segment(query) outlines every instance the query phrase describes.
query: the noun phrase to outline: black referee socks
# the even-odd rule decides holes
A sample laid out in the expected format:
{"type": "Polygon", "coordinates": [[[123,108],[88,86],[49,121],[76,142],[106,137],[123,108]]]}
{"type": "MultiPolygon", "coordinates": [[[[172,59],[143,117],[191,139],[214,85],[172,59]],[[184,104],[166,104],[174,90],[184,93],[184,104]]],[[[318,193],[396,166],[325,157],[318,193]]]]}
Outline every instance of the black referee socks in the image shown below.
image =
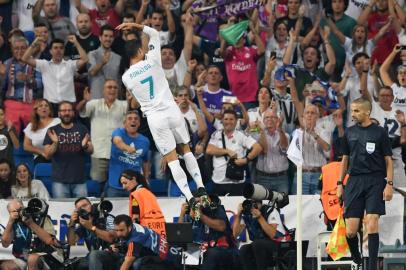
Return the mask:
{"type": "Polygon", "coordinates": [[[347,237],[347,242],[349,246],[350,251],[352,256],[353,261],[358,264],[362,264],[362,260],[359,249],[359,244],[358,235],[354,236],[356,237],[350,238],[347,237]]]}
{"type": "Polygon", "coordinates": [[[369,261],[369,265],[368,269],[371,270],[376,270],[377,268],[377,260],[379,245],[379,234],[377,233],[371,233],[373,234],[368,234],[368,241],[369,261]]]}

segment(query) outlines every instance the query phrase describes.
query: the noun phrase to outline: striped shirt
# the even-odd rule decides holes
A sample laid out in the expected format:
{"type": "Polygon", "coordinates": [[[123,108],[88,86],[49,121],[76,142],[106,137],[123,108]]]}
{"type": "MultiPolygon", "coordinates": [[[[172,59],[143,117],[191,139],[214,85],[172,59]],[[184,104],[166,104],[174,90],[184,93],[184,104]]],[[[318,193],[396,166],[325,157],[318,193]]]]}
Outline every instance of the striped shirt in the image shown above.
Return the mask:
{"type": "MultiPolygon", "coordinates": [[[[288,162],[286,152],[287,149],[282,149],[280,145],[280,137],[279,132],[275,131],[272,135],[267,131],[265,132],[266,142],[267,146],[266,153],[262,153],[258,157],[257,166],[256,164],[256,169],[265,173],[275,173],[285,171],[287,170],[289,165],[288,162]]],[[[285,134],[289,142],[289,136],[286,132],[285,134]]]]}
{"type": "MultiPolygon", "coordinates": [[[[304,169],[317,167],[318,169],[327,163],[327,159],[329,155],[329,151],[324,151],[312,135],[311,136],[308,132],[304,132],[303,145],[303,167],[304,169]]],[[[323,130],[316,126],[315,131],[320,137],[322,139],[326,142],[330,144],[331,138],[329,131],[323,130]]]]}

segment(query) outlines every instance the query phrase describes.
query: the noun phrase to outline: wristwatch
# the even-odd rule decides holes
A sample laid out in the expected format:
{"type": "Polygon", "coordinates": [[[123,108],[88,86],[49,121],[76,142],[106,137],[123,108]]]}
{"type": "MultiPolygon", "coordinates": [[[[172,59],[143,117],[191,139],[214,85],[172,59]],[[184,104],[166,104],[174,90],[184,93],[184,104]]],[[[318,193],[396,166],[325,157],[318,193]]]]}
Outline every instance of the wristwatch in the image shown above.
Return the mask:
{"type": "Polygon", "coordinates": [[[391,186],[393,186],[393,181],[387,181],[387,184],[391,186]]]}

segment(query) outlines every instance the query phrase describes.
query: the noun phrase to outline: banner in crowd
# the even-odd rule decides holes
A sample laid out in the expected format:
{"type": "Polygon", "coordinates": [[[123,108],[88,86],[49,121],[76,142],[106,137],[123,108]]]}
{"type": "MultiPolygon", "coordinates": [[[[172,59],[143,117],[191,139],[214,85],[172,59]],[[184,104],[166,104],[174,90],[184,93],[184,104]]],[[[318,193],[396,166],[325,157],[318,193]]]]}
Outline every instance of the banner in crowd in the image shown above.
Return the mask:
{"type": "MultiPolygon", "coordinates": [[[[316,257],[316,243],[318,233],[326,230],[323,220],[321,203],[319,195],[304,195],[302,206],[303,240],[309,240],[309,246],[307,256],[312,257],[316,257]]],[[[403,239],[403,219],[404,203],[403,198],[400,194],[395,194],[393,200],[386,204],[386,215],[380,219],[380,241],[388,245],[393,245],[397,239],[403,239]]],[[[64,240],[67,232],[67,226],[70,216],[74,209],[74,200],[58,201],[49,201],[49,209],[48,213],[52,218],[57,234],[58,240],[64,240]]],[[[174,222],[179,216],[181,205],[185,200],[181,198],[159,198],[158,201],[164,213],[167,222],[174,222]]],[[[280,211],[284,216],[285,222],[288,228],[294,228],[296,223],[295,219],[296,213],[295,196],[289,196],[290,203],[280,211]]],[[[242,197],[222,197],[221,200],[227,212],[229,218],[232,223],[233,216],[237,211],[238,205],[245,199],[242,197]]],[[[110,200],[114,204],[112,215],[124,214],[128,214],[128,202],[126,198],[115,198],[110,200]]],[[[8,201],[4,200],[0,200],[0,223],[3,228],[7,225],[8,217],[8,213],[6,208],[8,201]]],[[[87,249],[83,247],[83,243],[71,249],[71,256],[82,256],[87,253],[87,249]]],[[[7,249],[0,247],[0,259],[11,258],[11,248],[7,249]]],[[[249,241],[248,237],[243,237],[239,240],[243,243],[249,241]]],[[[99,202],[95,198],[95,202],[99,202]]]]}
{"type": "Polygon", "coordinates": [[[261,0],[231,0],[229,1],[217,1],[217,3],[209,6],[202,6],[202,2],[197,1],[192,5],[193,13],[200,17],[202,19],[206,19],[216,17],[220,17],[225,18],[233,16],[244,13],[261,5],[261,0]]]}

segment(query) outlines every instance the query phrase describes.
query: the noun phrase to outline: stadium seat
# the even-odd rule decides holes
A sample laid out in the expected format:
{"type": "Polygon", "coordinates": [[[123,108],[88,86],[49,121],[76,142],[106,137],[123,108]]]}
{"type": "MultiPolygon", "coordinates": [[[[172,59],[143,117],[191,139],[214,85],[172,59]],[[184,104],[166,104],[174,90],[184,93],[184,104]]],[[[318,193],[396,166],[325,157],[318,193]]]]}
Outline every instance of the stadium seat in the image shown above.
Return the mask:
{"type": "Polygon", "coordinates": [[[14,149],[13,155],[15,164],[16,165],[23,164],[21,163],[28,165],[28,166],[31,171],[31,173],[34,169],[34,159],[32,154],[24,150],[22,144],[18,149],[14,149]]]}
{"type": "Polygon", "coordinates": [[[51,197],[52,197],[52,167],[51,163],[39,163],[35,166],[33,176],[34,180],[35,179],[41,180],[47,189],[51,197]]]}
{"type": "Polygon", "coordinates": [[[168,182],[167,180],[155,179],[150,179],[149,181],[149,185],[151,190],[155,195],[160,197],[164,197],[168,196],[168,182]]]}

